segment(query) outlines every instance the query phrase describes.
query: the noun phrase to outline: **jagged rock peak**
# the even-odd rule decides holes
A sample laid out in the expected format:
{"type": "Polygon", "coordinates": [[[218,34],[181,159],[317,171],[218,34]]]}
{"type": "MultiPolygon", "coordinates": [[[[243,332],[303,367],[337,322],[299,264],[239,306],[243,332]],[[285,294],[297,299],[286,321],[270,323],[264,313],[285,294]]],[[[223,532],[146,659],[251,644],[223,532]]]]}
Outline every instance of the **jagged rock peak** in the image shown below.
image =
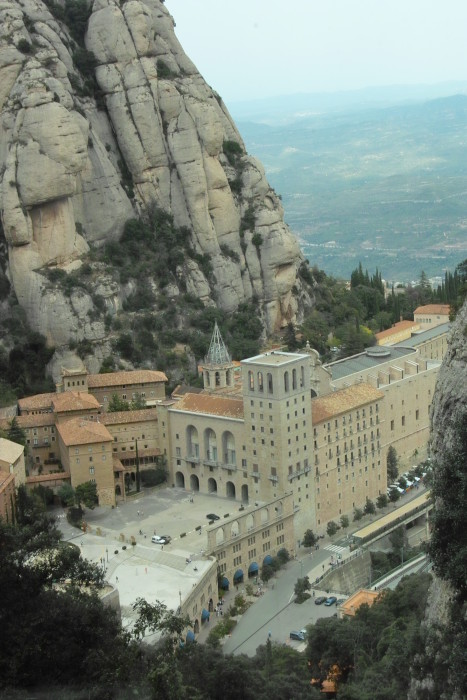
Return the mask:
{"type": "MultiPolygon", "coordinates": [[[[95,0],[86,25],[70,14],[70,4],[44,3],[39,0],[6,0],[0,7],[0,96],[1,118],[0,169],[0,205],[4,230],[9,249],[8,271],[13,288],[33,327],[58,347],[83,338],[106,343],[104,323],[92,319],[93,300],[86,290],[66,296],[47,285],[42,270],[53,265],[67,271],[77,268],[90,247],[119,239],[126,221],[157,206],[172,215],[176,226],[189,228],[192,247],[198,255],[209,257],[212,275],[209,279],[195,258],[187,259],[178,272],[189,293],[230,313],[242,303],[256,298],[268,333],[299,317],[310,298],[296,272],[303,260],[298,244],[284,222],[281,202],[267,182],[261,163],[246,154],[244,144],[221,98],[206,83],[177,40],[171,15],[159,0],[130,0],[120,3],[109,0],[95,0]]],[[[113,279],[103,279],[107,309],[112,313],[120,308],[124,294],[113,279]]]]}

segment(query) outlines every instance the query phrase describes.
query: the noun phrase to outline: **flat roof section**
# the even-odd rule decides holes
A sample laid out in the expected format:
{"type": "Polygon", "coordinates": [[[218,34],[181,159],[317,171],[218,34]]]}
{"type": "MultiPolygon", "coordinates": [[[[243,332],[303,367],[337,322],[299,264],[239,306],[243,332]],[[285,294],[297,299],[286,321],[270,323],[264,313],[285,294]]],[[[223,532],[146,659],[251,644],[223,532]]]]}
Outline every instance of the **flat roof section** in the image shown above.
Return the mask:
{"type": "Polygon", "coordinates": [[[393,347],[402,347],[415,348],[422,344],[442,335],[449,332],[452,326],[452,323],[444,323],[429,329],[418,332],[408,339],[394,345],[393,347]]]}
{"type": "Polygon", "coordinates": [[[291,353],[280,351],[272,351],[250,358],[246,359],[241,363],[244,367],[252,364],[259,365],[263,365],[276,366],[286,364],[291,362],[295,362],[300,359],[304,361],[309,361],[309,354],[291,353]]]}
{"type": "Polygon", "coordinates": [[[398,361],[416,353],[416,349],[409,347],[404,347],[405,342],[399,346],[398,345],[390,346],[383,346],[381,349],[388,352],[371,354],[372,348],[369,348],[370,353],[364,352],[357,355],[324,365],[324,367],[331,371],[333,380],[340,379],[361,372],[363,372],[389,362],[392,364],[398,361]]]}
{"type": "Polygon", "coordinates": [[[431,491],[425,491],[424,493],[398,508],[352,534],[353,538],[359,541],[364,541],[369,539],[381,531],[386,530],[393,525],[406,516],[419,509],[430,502],[431,495],[431,491]]]}

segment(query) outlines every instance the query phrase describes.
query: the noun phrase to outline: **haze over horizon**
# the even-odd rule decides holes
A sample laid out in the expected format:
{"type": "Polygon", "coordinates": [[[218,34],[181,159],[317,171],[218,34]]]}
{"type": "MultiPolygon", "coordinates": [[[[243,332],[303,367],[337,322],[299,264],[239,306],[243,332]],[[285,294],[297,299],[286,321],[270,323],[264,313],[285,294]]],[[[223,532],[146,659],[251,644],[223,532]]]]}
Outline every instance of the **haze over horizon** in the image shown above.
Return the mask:
{"type": "Polygon", "coordinates": [[[186,52],[208,83],[229,103],[290,94],[349,91],[378,86],[433,84],[453,81],[467,81],[467,44],[464,36],[467,23],[467,2],[460,0],[410,0],[396,0],[384,5],[373,0],[331,0],[319,3],[315,0],[292,0],[286,5],[275,0],[205,0],[201,3],[192,3],[185,0],[167,0],[166,5],[176,21],[176,34],[186,52]]]}

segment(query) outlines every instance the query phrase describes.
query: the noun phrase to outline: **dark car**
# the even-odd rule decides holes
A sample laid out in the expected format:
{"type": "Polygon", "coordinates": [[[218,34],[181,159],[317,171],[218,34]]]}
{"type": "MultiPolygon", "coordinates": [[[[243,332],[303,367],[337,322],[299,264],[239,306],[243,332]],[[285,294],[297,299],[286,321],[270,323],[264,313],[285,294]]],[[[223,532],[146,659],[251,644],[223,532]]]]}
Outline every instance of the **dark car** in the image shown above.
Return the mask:
{"type": "Polygon", "coordinates": [[[289,637],[290,635],[290,639],[292,639],[300,641],[305,641],[305,636],[302,631],[291,631],[289,637]]]}
{"type": "Polygon", "coordinates": [[[324,603],[325,606],[331,606],[337,603],[337,597],[333,596],[331,596],[327,598],[324,603]]]}
{"type": "Polygon", "coordinates": [[[343,604],[346,600],[347,599],[341,598],[336,601],[336,606],[339,606],[343,604]]]}
{"type": "Polygon", "coordinates": [[[326,596],[320,596],[315,598],[315,605],[319,605],[323,604],[327,600],[326,596]]]}
{"type": "Polygon", "coordinates": [[[216,521],[220,519],[220,516],[217,515],[213,513],[209,513],[211,514],[207,514],[206,518],[212,521],[216,521]]]}

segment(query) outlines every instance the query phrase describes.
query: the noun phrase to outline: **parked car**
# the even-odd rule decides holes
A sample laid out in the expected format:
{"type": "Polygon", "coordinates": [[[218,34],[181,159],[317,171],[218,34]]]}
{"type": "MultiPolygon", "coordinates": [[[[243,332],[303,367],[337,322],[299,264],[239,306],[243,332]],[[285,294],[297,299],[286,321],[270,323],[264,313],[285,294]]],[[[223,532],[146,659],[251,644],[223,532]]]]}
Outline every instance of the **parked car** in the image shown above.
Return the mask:
{"type": "Polygon", "coordinates": [[[333,596],[331,596],[327,598],[324,603],[325,606],[331,606],[337,603],[337,597],[333,596]]]}
{"type": "Polygon", "coordinates": [[[336,601],[336,606],[339,606],[343,604],[346,600],[346,599],[341,598],[336,601]]]}
{"type": "Polygon", "coordinates": [[[327,600],[326,596],[320,596],[315,598],[315,605],[319,605],[323,604],[327,600]]]}
{"type": "Polygon", "coordinates": [[[167,535],[153,535],[151,538],[152,543],[164,545],[170,543],[171,539],[171,537],[167,535]]]}
{"type": "Polygon", "coordinates": [[[216,521],[220,519],[220,516],[217,515],[213,513],[209,513],[211,514],[207,514],[206,518],[212,521],[216,521]]]}
{"type": "Polygon", "coordinates": [[[292,639],[300,641],[305,641],[305,636],[302,631],[291,631],[289,637],[290,635],[290,639],[292,639]]]}

